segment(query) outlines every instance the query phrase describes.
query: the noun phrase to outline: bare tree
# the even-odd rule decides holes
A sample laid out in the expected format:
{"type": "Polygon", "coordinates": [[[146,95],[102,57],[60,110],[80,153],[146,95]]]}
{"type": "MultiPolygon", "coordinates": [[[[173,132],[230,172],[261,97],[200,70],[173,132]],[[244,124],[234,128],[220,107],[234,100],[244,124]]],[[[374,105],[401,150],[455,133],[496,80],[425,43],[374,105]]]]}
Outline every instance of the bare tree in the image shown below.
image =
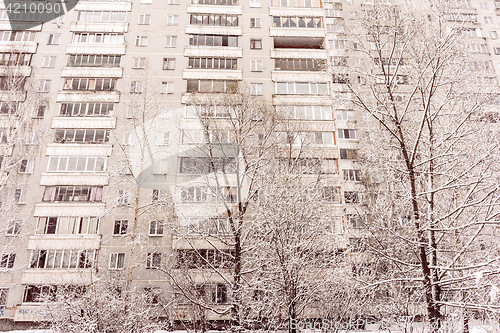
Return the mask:
{"type": "Polygon", "coordinates": [[[160,295],[149,292],[144,292],[133,287],[127,287],[126,280],[118,280],[110,276],[107,280],[96,281],[87,286],[61,286],[51,295],[44,302],[49,321],[42,324],[47,326],[53,332],[150,332],[160,329],[170,328],[170,323],[162,321],[160,317],[163,307],[157,306],[164,302],[160,295]]]}
{"type": "Polygon", "coordinates": [[[473,41],[467,39],[467,26],[462,16],[444,4],[425,9],[411,8],[411,14],[403,7],[376,2],[362,12],[352,35],[358,51],[354,53],[359,61],[351,68],[353,83],[348,83],[354,108],[372,118],[365,130],[365,138],[368,144],[363,145],[362,164],[365,170],[365,211],[368,231],[364,249],[371,254],[375,272],[364,279],[365,287],[388,290],[402,282],[401,289],[419,286],[432,332],[437,332],[442,323],[454,310],[467,309],[480,312],[498,312],[496,301],[480,300],[484,287],[474,282],[478,275],[487,277],[494,288],[497,283],[498,261],[496,227],[498,220],[498,171],[495,161],[498,144],[498,131],[489,131],[489,125],[483,121],[486,106],[498,93],[487,58],[470,54],[469,47],[473,41]],[[491,249],[487,257],[480,251],[481,245],[491,249]]]}
{"type": "Polygon", "coordinates": [[[178,262],[197,262],[218,277],[210,277],[212,282],[217,280],[215,293],[209,303],[184,291],[179,282],[177,286],[182,294],[210,312],[225,316],[229,315],[234,330],[244,326],[243,299],[246,272],[244,268],[244,258],[250,249],[249,235],[253,221],[252,205],[262,186],[262,179],[266,164],[272,156],[274,143],[272,139],[277,122],[273,108],[264,100],[243,89],[237,92],[208,95],[194,95],[189,102],[188,110],[196,120],[194,128],[182,128],[182,144],[187,147],[180,157],[180,175],[190,176],[180,190],[180,203],[175,211],[179,221],[178,237],[182,238],[192,248],[178,251],[178,262]],[[198,202],[202,213],[192,206],[192,202],[198,202]],[[230,303],[228,307],[214,306],[214,303],[230,303]],[[193,235],[202,240],[202,246],[194,240],[193,235]],[[216,297],[219,290],[223,294],[221,299],[216,297]],[[203,214],[204,218],[196,218],[194,214],[203,214]],[[183,253],[189,257],[183,258],[183,253]]]}

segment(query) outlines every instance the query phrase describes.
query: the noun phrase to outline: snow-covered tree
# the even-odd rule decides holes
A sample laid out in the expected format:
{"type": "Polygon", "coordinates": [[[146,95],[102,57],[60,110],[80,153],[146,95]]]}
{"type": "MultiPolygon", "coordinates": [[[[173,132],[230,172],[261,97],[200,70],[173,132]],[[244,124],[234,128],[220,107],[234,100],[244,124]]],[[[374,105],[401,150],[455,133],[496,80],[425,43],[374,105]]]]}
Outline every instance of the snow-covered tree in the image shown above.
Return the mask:
{"type": "MultiPolygon", "coordinates": [[[[402,7],[376,1],[361,12],[351,35],[356,47],[351,68],[351,83],[346,84],[350,90],[352,107],[366,116],[360,161],[365,185],[364,205],[359,208],[365,217],[366,231],[362,248],[370,255],[371,265],[363,278],[354,276],[365,284],[366,290],[381,290],[389,296],[379,300],[388,305],[392,295],[417,293],[410,315],[426,314],[435,333],[442,322],[463,309],[489,314],[498,312],[498,299],[486,297],[488,291],[498,288],[498,203],[499,197],[497,155],[499,139],[498,128],[486,121],[493,100],[498,97],[495,76],[487,57],[469,52],[475,40],[467,39],[469,28],[461,15],[445,3],[426,8],[402,7]],[[426,308],[417,310],[420,303],[426,308]]],[[[408,315],[399,302],[386,312],[397,316],[408,315]]]]}

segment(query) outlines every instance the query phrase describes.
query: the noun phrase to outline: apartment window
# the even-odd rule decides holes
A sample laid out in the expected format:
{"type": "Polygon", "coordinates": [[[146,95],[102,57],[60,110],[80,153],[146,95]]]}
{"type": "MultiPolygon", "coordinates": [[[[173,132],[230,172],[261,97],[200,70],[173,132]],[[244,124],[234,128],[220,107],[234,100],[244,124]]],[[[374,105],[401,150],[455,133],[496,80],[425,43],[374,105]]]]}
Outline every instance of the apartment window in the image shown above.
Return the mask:
{"type": "Polygon", "coordinates": [[[163,58],[163,70],[175,70],[176,63],[176,59],[174,58],[163,58]]]}
{"type": "Polygon", "coordinates": [[[216,58],[208,57],[204,57],[198,58],[190,57],[188,61],[188,68],[209,69],[237,69],[237,58],[222,58],[214,57],[216,58]]]}
{"type": "Polygon", "coordinates": [[[276,107],[278,112],[283,115],[288,119],[305,120],[333,120],[332,107],[325,105],[281,105],[276,107]]]}
{"type": "Polygon", "coordinates": [[[129,204],[129,194],[127,190],[123,189],[119,189],[118,191],[118,195],[117,200],[118,204],[125,205],[129,204]]]}
{"type": "Polygon", "coordinates": [[[356,139],[356,130],[352,129],[338,129],[338,133],[339,139],[356,139]]]}
{"type": "Polygon", "coordinates": [[[361,174],[360,170],[351,170],[347,169],[349,170],[343,170],[343,172],[344,180],[349,181],[361,181],[361,174]]]}
{"type": "Polygon", "coordinates": [[[261,60],[252,60],[250,64],[250,70],[253,72],[262,72],[263,70],[263,61],[261,60]]]}
{"type": "Polygon", "coordinates": [[[163,224],[164,224],[162,220],[153,220],[155,221],[151,221],[149,227],[149,235],[152,236],[162,236],[163,234],[163,224]]]}
{"type": "Polygon", "coordinates": [[[219,268],[232,268],[234,263],[233,256],[234,258],[234,252],[229,250],[217,250],[201,249],[197,250],[189,249],[183,249],[181,250],[177,250],[177,267],[183,267],[193,269],[214,267],[219,268]]]}
{"type": "MultiPolygon", "coordinates": [[[[11,53],[7,52],[1,52],[0,55],[0,65],[7,66],[29,66],[31,63],[31,54],[26,54],[14,52],[11,53]]],[[[0,38],[1,36],[1,31],[0,33],[0,38]]]]}
{"type": "Polygon", "coordinates": [[[31,253],[30,268],[55,269],[82,268],[93,268],[95,261],[96,250],[35,250],[31,253]]]}
{"type": "Polygon", "coordinates": [[[67,78],[63,90],[77,90],[100,91],[110,91],[114,90],[116,85],[117,79],[109,78],[67,78]]]}
{"type": "Polygon", "coordinates": [[[165,39],[165,47],[170,48],[175,48],[176,46],[177,40],[177,36],[166,36],[165,39]]]}
{"type": "Polygon", "coordinates": [[[125,219],[123,220],[116,220],[114,221],[114,225],[113,234],[116,235],[125,235],[127,232],[128,222],[129,221],[125,219]]]}
{"type": "Polygon", "coordinates": [[[72,42],[76,44],[108,44],[123,45],[125,40],[123,34],[113,33],[88,33],[74,33],[72,42]]]}
{"type": "Polygon", "coordinates": [[[153,189],[152,194],[152,202],[163,201],[165,201],[167,198],[167,191],[163,189],[153,189]]]}
{"type": "Polygon", "coordinates": [[[54,34],[50,34],[49,37],[47,44],[50,45],[56,45],[60,44],[60,39],[61,35],[60,33],[56,33],[54,34]]]}
{"type": "Polygon", "coordinates": [[[15,236],[20,234],[21,225],[21,221],[19,220],[11,220],[10,222],[9,220],[8,226],[6,231],[6,235],[9,236],[15,236]]]}
{"type": "Polygon", "coordinates": [[[498,39],[498,33],[495,31],[490,31],[489,34],[490,39],[496,39],[494,40],[498,39]]]}
{"type": "Polygon", "coordinates": [[[113,11],[91,10],[79,10],[77,20],[78,22],[101,23],[109,23],[126,22],[126,11],[113,11]]]}
{"type": "Polygon", "coordinates": [[[357,159],[357,150],[349,149],[340,149],[340,155],[341,159],[357,159]]]}
{"type": "Polygon", "coordinates": [[[135,46],[140,47],[147,47],[148,45],[148,37],[146,36],[137,36],[136,39],[135,46]]]}
{"type": "Polygon", "coordinates": [[[180,4],[180,0],[168,0],[168,4],[171,5],[178,5],[180,4]]]}
{"type": "Polygon", "coordinates": [[[132,68],[135,69],[144,69],[145,67],[146,62],[146,58],[142,57],[134,57],[133,59],[133,63],[132,68]]]}
{"type": "Polygon", "coordinates": [[[44,79],[40,79],[38,85],[38,92],[49,92],[50,90],[51,80],[44,79]]]}
{"type": "Polygon", "coordinates": [[[138,24],[141,25],[149,25],[151,22],[151,15],[149,14],[140,14],[138,18],[138,24]]]}
{"type": "Polygon", "coordinates": [[[322,196],[323,200],[327,202],[340,203],[340,187],[331,186],[327,186],[322,188],[322,196]]]}
{"type": "Polygon", "coordinates": [[[190,19],[190,24],[195,25],[223,26],[238,26],[238,15],[214,14],[191,14],[190,19]]]}
{"type": "Polygon", "coordinates": [[[106,162],[106,158],[101,156],[50,156],[47,169],[47,172],[102,172],[105,170],[106,162]]]}
{"type": "Polygon", "coordinates": [[[109,268],[112,269],[124,269],[125,253],[113,253],[110,255],[110,259],[109,268]]]}
{"type": "Polygon", "coordinates": [[[326,68],[326,63],[324,59],[314,59],[292,58],[279,58],[275,60],[275,70],[304,71],[320,71],[326,68]]]}
{"type": "Polygon", "coordinates": [[[238,47],[238,36],[224,35],[217,35],[199,34],[190,35],[189,41],[189,45],[194,46],[215,46],[234,47],[238,47]]]}
{"type": "Polygon", "coordinates": [[[36,232],[36,234],[97,234],[99,225],[99,217],[39,217],[36,232]]]}
{"type": "Polygon", "coordinates": [[[43,105],[40,105],[36,110],[36,111],[33,116],[33,118],[35,118],[39,119],[44,118],[44,117],[46,110],[47,106],[43,105]]]}
{"type": "Polygon", "coordinates": [[[187,80],[187,85],[186,92],[196,92],[217,93],[228,93],[237,91],[238,87],[238,81],[234,80],[205,80],[199,79],[201,80],[187,80]]]}
{"type": "Polygon", "coordinates": [[[26,190],[24,189],[16,189],[15,192],[15,202],[18,204],[26,204],[26,190]]]}
{"type": "Polygon", "coordinates": [[[363,228],[365,227],[365,223],[363,218],[361,215],[355,214],[347,214],[347,221],[349,225],[353,228],[363,228]]]}
{"type": "Polygon", "coordinates": [[[45,189],[42,201],[45,202],[101,202],[102,200],[103,186],[46,186],[45,189]]]}
{"type": "Polygon", "coordinates": [[[237,162],[235,158],[229,158],[215,157],[211,158],[205,157],[180,157],[180,164],[179,173],[182,174],[197,174],[195,175],[206,174],[212,172],[217,172],[229,174],[232,173],[236,173],[236,164],[237,162]]]}
{"type": "Polygon", "coordinates": [[[261,28],[261,18],[250,18],[250,27],[253,28],[261,28]]]}
{"type": "Polygon", "coordinates": [[[349,121],[354,120],[354,111],[352,110],[340,110],[336,111],[336,119],[338,120],[349,121]]]}
{"type": "Polygon", "coordinates": [[[209,202],[218,201],[233,202],[237,202],[237,188],[228,186],[226,187],[215,187],[197,186],[192,187],[183,187],[181,190],[181,202],[209,202]]]}
{"type": "Polygon", "coordinates": [[[30,174],[33,172],[34,162],[34,160],[23,159],[20,164],[19,173],[30,174]]]}
{"type": "Polygon", "coordinates": [[[146,263],[146,269],[159,269],[161,265],[161,253],[149,253],[147,254],[146,263]]]}
{"type": "Polygon", "coordinates": [[[0,288],[0,304],[1,306],[5,306],[7,303],[8,288],[0,288]]]}
{"type": "Polygon", "coordinates": [[[484,20],[486,24],[493,24],[493,20],[492,17],[486,16],[488,17],[484,17],[484,20]]]}
{"type": "Polygon", "coordinates": [[[69,55],[68,60],[68,66],[71,67],[120,67],[121,55],[92,55],[78,54],[76,55],[69,55]]]}
{"type": "Polygon", "coordinates": [[[344,197],[345,203],[359,203],[360,201],[360,197],[358,192],[356,191],[344,191],[344,197]]]}
{"type": "MultiPolygon", "coordinates": [[[[200,117],[211,118],[230,118],[232,112],[237,112],[237,105],[212,105],[214,104],[208,105],[201,105],[187,104],[185,110],[185,116],[188,118],[196,118],[200,117]]],[[[201,143],[205,142],[200,139],[194,143],[201,143]]],[[[183,136],[183,144],[184,142],[184,134],[183,136]]],[[[182,132],[184,133],[187,131],[185,130],[182,132]]],[[[196,134],[195,137],[199,137],[196,134]]]]}
{"type": "Polygon", "coordinates": [[[254,95],[263,95],[263,83],[251,83],[250,86],[251,90],[251,94],[254,95]]]}
{"type": "Polygon", "coordinates": [[[113,112],[114,108],[114,103],[61,103],[60,115],[63,116],[71,117],[88,116],[90,117],[95,116],[106,116],[113,112]]]}
{"type": "Polygon", "coordinates": [[[98,144],[108,142],[109,140],[110,130],[92,129],[58,129],[55,133],[54,143],[75,143],[94,144],[98,144]]]}
{"type": "Polygon", "coordinates": [[[174,92],[174,82],[162,82],[162,93],[165,94],[173,94],[174,92]]]}
{"type": "Polygon", "coordinates": [[[55,300],[56,294],[57,286],[47,286],[27,285],[25,291],[24,295],[23,302],[44,302],[47,300],[55,300]]]}
{"type": "Polygon", "coordinates": [[[131,88],[130,92],[134,94],[142,94],[143,90],[143,82],[141,81],[132,81],[131,84],[131,88]]]}
{"type": "Polygon", "coordinates": [[[249,7],[261,7],[261,0],[250,0],[249,5],[249,7]]]}
{"type": "Polygon", "coordinates": [[[480,7],[482,10],[486,10],[488,9],[488,5],[487,2],[480,2],[480,7]]]}
{"type": "Polygon", "coordinates": [[[178,25],[179,17],[178,15],[168,15],[166,25],[169,26],[176,26],[178,25]]]}
{"type": "Polygon", "coordinates": [[[54,56],[45,56],[43,59],[42,67],[45,68],[53,68],[55,67],[55,63],[56,57],[54,56]]]}
{"type": "Polygon", "coordinates": [[[251,39],[250,42],[250,49],[262,49],[262,39],[251,39]]]}
{"type": "Polygon", "coordinates": [[[2,254],[0,261],[0,269],[4,269],[13,268],[14,266],[15,259],[16,255],[15,253],[10,253],[6,254],[2,254]]]}
{"type": "Polygon", "coordinates": [[[276,94],[288,94],[311,95],[325,95],[329,93],[328,88],[328,83],[324,82],[276,82],[275,84],[276,90],[276,94]]]}
{"type": "Polygon", "coordinates": [[[295,17],[283,16],[285,17],[273,16],[273,27],[295,28],[299,27],[300,28],[322,28],[322,21],[321,17],[295,17]]]}

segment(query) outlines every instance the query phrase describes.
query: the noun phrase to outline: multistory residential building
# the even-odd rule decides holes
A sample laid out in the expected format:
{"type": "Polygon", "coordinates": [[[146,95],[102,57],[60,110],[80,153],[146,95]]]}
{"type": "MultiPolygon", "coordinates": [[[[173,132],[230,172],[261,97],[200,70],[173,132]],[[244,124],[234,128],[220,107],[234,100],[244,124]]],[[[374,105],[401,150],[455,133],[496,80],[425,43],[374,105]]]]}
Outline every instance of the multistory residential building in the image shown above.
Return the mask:
{"type": "MultiPolygon", "coordinates": [[[[362,132],[357,129],[366,115],[356,113],[349,102],[350,94],[344,83],[358,79],[347,69],[356,59],[351,51],[360,47],[347,38],[347,29],[356,13],[371,1],[357,0],[169,0],[95,1],[81,0],[74,9],[57,19],[24,31],[12,31],[4,8],[0,10],[0,71],[4,77],[12,75],[28,77],[31,85],[22,88],[41,98],[30,122],[32,129],[24,145],[39,144],[10,171],[18,185],[2,194],[16,199],[15,214],[6,214],[5,228],[0,235],[0,321],[13,326],[41,319],[43,313],[36,297],[54,293],[56,286],[89,284],[98,276],[118,276],[128,279],[141,288],[171,289],[169,277],[154,268],[166,263],[177,252],[189,252],[194,244],[174,235],[164,216],[174,216],[182,226],[189,226],[217,216],[218,212],[201,207],[209,199],[194,179],[196,163],[189,160],[189,143],[199,130],[192,98],[195,94],[231,92],[243,88],[253,95],[261,96],[291,120],[296,121],[313,143],[316,157],[324,161],[330,183],[332,227],[342,249],[357,241],[355,234],[363,228],[363,219],[356,207],[361,199],[361,171],[356,159],[362,132]],[[138,214],[132,202],[137,195],[140,207],[172,197],[175,205],[138,214]],[[154,140],[145,144],[137,131],[139,125],[152,131],[154,140]],[[156,151],[154,161],[140,159],[142,150],[151,147],[156,151]],[[153,108],[155,117],[142,117],[153,108]],[[141,237],[141,247],[133,245],[141,237]]],[[[478,65],[491,70],[491,76],[483,79],[495,82],[500,76],[500,1],[457,0],[457,10],[470,21],[471,46],[478,54],[478,65]]],[[[214,280],[211,286],[215,304],[227,304],[227,297],[222,281],[214,280]]],[[[214,260],[216,256],[205,243],[194,247],[214,260]]],[[[1,93],[0,113],[5,114],[11,102],[1,93]]],[[[236,195],[228,183],[225,198],[236,195]]],[[[213,118],[225,116],[214,111],[213,118]]]]}

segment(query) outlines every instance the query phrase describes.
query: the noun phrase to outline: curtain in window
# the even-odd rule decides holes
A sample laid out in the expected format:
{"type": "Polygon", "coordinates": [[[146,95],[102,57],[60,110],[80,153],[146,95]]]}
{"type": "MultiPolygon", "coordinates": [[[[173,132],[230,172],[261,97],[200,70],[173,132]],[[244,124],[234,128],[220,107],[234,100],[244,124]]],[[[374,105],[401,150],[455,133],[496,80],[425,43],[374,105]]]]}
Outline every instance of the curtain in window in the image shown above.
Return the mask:
{"type": "Polygon", "coordinates": [[[44,194],[43,201],[55,201],[56,189],[56,187],[46,187],[45,190],[44,194]]]}

